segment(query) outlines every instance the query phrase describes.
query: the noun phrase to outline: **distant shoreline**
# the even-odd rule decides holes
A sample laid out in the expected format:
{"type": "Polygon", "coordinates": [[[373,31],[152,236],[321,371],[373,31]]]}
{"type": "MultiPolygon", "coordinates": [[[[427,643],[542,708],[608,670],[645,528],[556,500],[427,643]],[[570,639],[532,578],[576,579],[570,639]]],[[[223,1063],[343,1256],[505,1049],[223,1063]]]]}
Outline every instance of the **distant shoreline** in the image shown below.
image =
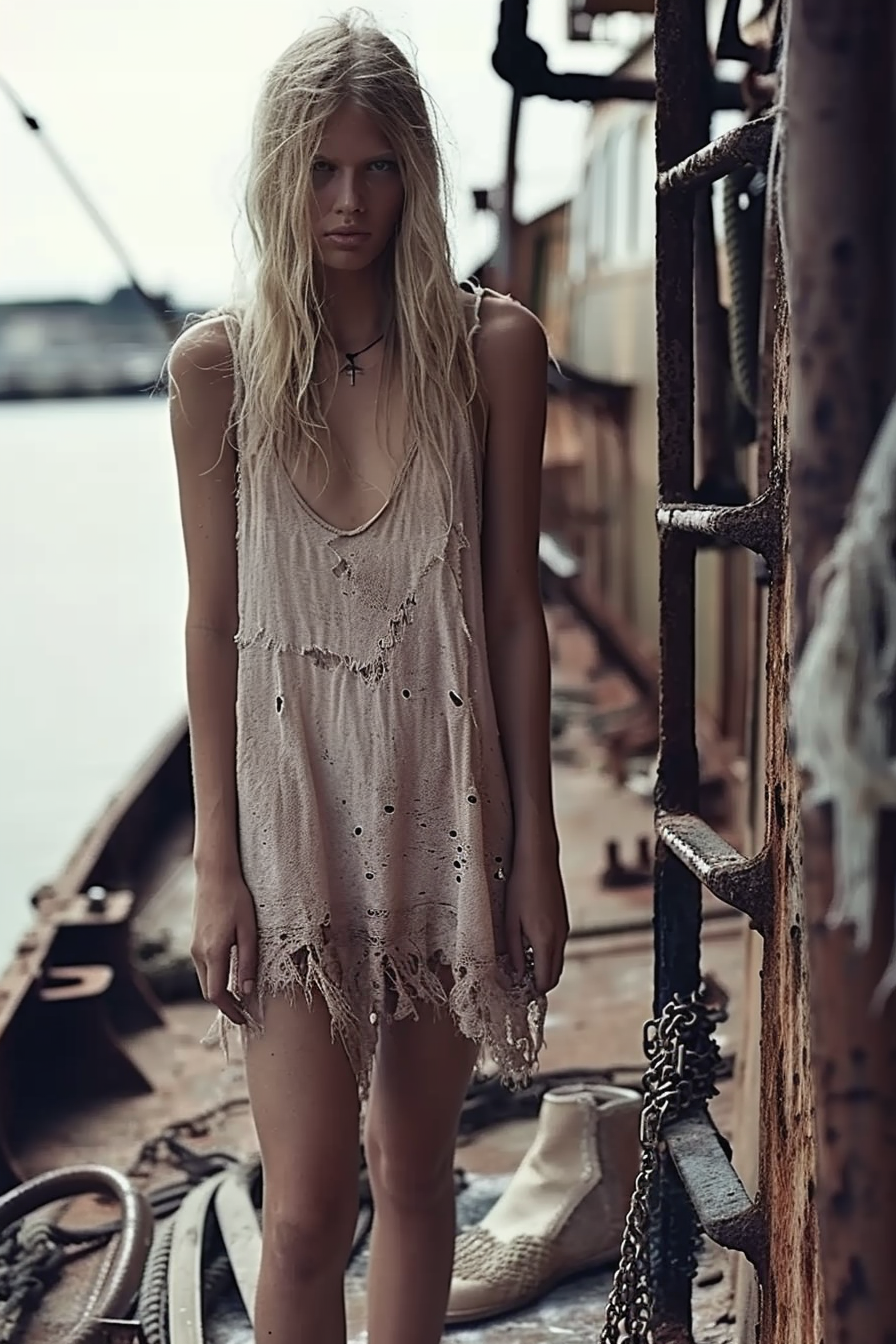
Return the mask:
{"type": "Polygon", "coordinates": [[[167,386],[164,380],[139,386],[129,385],[112,385],[96,387],[61,386],[53,389],[29,388],[0,388],[0,403],[50,402],[72,400],[84,401],[89,400],[105,400],[136,399],[142,397],[148,399],[155,393],[165,391],[167,386]]]}
{"type": "Polygon", "coordinates": [[[0,304],[0,402],[44,401],[70,399],[138,397],[164,387],[165,364],[174,335],[182,328],[189,314],[162,295],[154,296],[152,306],[131,288],[117,290],[104,304],[73,298],[0,304]]]}

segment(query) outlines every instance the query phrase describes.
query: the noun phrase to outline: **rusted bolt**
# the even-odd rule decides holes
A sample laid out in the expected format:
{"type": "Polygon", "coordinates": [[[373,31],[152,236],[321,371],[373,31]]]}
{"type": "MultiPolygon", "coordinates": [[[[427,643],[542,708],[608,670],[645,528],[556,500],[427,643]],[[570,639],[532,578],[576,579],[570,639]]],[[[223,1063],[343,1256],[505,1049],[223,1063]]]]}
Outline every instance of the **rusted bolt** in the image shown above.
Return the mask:
{"type": "Polygon", "coordinates": [[[89,888],[85,894],[86,901],[89,913],[96,914],[100,914],[105,912],[107,905],[107,892],[105,888],[99,885],[94,885],[89,888]]]}

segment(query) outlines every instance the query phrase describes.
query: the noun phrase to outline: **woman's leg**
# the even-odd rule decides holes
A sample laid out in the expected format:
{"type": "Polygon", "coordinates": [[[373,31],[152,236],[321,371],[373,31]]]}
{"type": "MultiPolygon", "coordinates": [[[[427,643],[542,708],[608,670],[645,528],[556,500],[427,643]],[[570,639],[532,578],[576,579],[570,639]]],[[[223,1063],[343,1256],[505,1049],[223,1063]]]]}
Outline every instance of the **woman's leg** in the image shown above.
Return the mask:
{"type": "Polygon", "coordinates": [[[382,1029],[371,1094],[365,1136],[374,1211],[368,1290],[368,1344],[436,1344],[442,1337],[452,1270],[456,1222],[453,1177],[456,1138],[460,1112],[476,1060],[477,1047],[458,1033],[447,1013],[437,1018],[429,1007],[421,1006],[419,1020],[405,1019],[382,1029]]]}
{"type": "Polygon", "coordinates": [[[293,1006],[279,998],[265,1005],[264,1034],[247,1043],[246,1064],[252,1112],[260,1146],[264,1175],[262,1256],[256,1300],[255,1338],[258,1344],[344,1344],[346,1336],[343,1281],[357,1218],[359,1159],[359,1112],[357,1084],[342,1045],[331,1041],[329,1016],[322,1000],[316,996],[310,1010],[303,997],[293,1006]]]}

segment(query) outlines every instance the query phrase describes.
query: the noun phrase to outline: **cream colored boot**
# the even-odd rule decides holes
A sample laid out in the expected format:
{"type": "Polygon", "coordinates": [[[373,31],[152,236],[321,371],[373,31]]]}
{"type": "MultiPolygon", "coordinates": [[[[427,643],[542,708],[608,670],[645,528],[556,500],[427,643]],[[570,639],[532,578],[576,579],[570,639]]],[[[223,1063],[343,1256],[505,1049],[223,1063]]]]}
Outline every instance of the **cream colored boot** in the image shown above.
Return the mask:
{"type": "Polygon", "coordinates": [[[535,1139],[506,1190],[479,1225],[458,1235],[446,1323],[454,1324],[485,1319],[532,1303],[566,1278],[616,1261],[640,1160],[639,1121],[642,1097],[634,1090],[602,1085],[568,1085],[551,1090],[543,1097],[535,1139]]]}

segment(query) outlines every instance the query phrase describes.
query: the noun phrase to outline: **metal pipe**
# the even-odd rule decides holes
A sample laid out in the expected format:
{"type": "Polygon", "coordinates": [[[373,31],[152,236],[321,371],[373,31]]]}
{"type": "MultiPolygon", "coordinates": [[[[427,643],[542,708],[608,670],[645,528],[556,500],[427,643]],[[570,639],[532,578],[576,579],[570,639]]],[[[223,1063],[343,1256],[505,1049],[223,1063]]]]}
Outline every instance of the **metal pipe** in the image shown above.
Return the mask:
{"type": "MultiPolygon", "coordinates": [[[[694,479],[694,203],[688,193],[657,196],[656,281],[659,475],[659,495],[664,504],[683,503],[691,497],[694,479]]],[[[698,812],[699,770],[696,736],[695,653],[695,551],[693,535],[667,529],[660,535],[660,636],[661,686],[656,801],[658,812],[692,813],[698,812]]],[[[657,167],[660,172],[686,159],[709,140],[712,75],[709,60],[705,6],[692,0],[657,0],[655,30],[657,97],[657,167]]],[[[658,845],[655,877],[655,953],[654,1014],[657,1018],[677,994],[689,999],[700,987],[701,886],[699,880],[665,844],[658,845]]],[[[664,1155],[660,1170],[657,1217],[652,1222],[650,1251],[656,1320],[666,1338],[691,1338],[691,1284],[696,1228],[694,1211],[670,1157],[664,1155]]]]}
{"type": "MultiPolygon", "coordinates": [[[[896,387],[896,189],[894,165],[896,15],[891,0],[791,0],[787,62],[785,204],[786,261],[792,306],[791,501],[797,656],[804,645],[812,622],[809,584],[841,529],[864,461],[896,387]]],[[[896,1280],[892,1253],[896,1240],[896,998],[880,1013],[870,1004],[892,940],[892,896],[896,875],[896,828],[891,819],[879,828],[879,916],[868,953],[856,950],[850,930],[829,930],[825,921],[833,895],[832,832],[829,811],[803,804],[803,874],[808,932],[817,1138],[817,1196],[824,1303],[824,1337],[839,1344],[864,1344],[896,1338],[896,1280]]]]}
{"type": "MultiPolygon", "coordinates": [[[[600,75],[588,73],[556,73],[549,68],[546,50],[525,33],[529,0],[502,0],[499,20],[497,44],[491,60],[496,73],[524,97],[543,96],[557,100],[593,103],[618,99],[648,102],[655,101],[657,85],[653,80],[620,74],[600,75]]],[[[744,107],[743,92],[740,83],[710,78],[708,89],[712,107],[719,110],[738,110],[744,107]]]]}

